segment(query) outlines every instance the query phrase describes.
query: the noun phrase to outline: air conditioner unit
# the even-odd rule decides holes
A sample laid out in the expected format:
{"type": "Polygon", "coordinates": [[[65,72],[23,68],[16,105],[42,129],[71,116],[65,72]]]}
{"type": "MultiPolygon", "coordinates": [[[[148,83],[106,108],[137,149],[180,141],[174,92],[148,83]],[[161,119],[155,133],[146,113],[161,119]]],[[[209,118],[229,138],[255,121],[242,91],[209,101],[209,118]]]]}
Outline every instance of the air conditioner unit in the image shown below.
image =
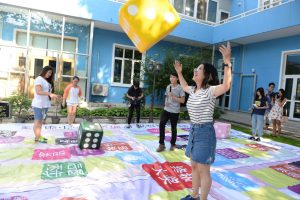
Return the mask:
{"type": "Polygon", "coordinates": [[[108,85],[104,84],[94,83],[92,85],[92,95],[104,96],[108,96],[108,85]]]}

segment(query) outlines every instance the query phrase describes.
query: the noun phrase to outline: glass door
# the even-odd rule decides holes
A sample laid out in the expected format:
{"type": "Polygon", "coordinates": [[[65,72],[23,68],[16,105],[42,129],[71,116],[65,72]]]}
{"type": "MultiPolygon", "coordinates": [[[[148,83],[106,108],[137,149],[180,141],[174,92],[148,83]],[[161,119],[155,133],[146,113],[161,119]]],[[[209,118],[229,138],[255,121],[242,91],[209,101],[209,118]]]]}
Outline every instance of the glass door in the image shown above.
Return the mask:
{"type": "MultiPolygon", "coordinates": [[[[224,94],[219,97],[217,101],[217,105],[223,110],[225,109],[229,109],[230,107],[231,90],[231,87],[229,91],[228,91],[224,94]]],[[[223,82],[224,76],[223,60],[219,58],[217,67],[218,75],[221,84],[223,82]]],[[[235,60],[231,59],[232,65],[232,71],[234,66],[234,61],[235,60]]]]}
{"type": "Polygon", "coordinates": [[[53,71],[55,79],[56,81],[57,73],[57,67],[58,61],[57,63],[58,58],[57,57],[41,56],[43,55],[34,54],[36,55],[31,55],[29,66],[29,82],[28,93],[30,98],[33,98],[34,94],[34,79],[38,77],[42,70],[45,66],[49,66],[53,68],[53,71]]]}
{"type": "Polygon", "coordinates": [[[300,122],[300,76],[286,76],[285,79],[285,86],[286,98],[288,99],[287,103],[286,108],[288,112],[288,115],[290,119],[299,120],[300,122]]]}
{"type": "Polygon", "coordinates": [[[33,56],[35,57],[30,58],[29,69],[28,74],[29,78],[28,85],[28,93],[30,98],[33,98],[34,96],[34,81],[36,77],[38,77],[44,66],[44,59],[42,57],[36,56],[37,57],[33,56]]]}

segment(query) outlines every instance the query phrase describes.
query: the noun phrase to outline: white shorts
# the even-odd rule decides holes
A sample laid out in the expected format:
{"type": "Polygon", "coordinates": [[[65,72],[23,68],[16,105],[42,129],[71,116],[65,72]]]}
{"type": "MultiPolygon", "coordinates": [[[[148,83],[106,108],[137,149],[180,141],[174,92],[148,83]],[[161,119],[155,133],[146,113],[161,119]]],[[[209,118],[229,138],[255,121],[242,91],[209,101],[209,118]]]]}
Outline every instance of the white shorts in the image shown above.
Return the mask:
{"type": "Polygon", "coordinates": [[[65,103],[68,105],[66,106],[78,106],[80,104],[78,103],[67,103],[69,102],[65,103]]]}

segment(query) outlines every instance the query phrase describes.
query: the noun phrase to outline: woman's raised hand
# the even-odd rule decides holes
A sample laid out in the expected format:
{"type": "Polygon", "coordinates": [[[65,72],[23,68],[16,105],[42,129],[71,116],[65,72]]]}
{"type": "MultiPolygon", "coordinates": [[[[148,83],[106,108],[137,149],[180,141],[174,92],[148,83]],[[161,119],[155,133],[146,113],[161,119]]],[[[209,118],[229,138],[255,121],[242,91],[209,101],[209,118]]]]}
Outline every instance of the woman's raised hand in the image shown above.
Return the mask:
{"type": "Polygon", "coordinates": [[[177,73],[182,73],[182,64],[179,62],[181,61],[175,60],[174,64],[173,64],[175,69],[177,73]]]}
{"type": "Polygon", "coordinates": [[[223,62],[226,64],[230,63],[231,61],[230,62],[231,56],[231,49],[230,42],[227,42],[227,46],[226,47],[223,45],[222,44],[219,48],[219,50],[222,54],[223,58],[223,62]]]}

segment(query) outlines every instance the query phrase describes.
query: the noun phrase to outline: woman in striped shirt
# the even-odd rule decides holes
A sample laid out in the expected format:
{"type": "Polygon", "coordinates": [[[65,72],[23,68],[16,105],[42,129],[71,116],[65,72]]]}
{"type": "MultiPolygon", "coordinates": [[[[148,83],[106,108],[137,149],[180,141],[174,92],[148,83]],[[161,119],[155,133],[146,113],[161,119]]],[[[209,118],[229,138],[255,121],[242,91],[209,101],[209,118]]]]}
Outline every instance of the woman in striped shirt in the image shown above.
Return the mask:
{"type": "Polygon", "coordinates": [[[187,107],[191,121],[191,127],[188,144],[185,152],[186,156],[190,157],[192,169],[192,186],[193,190],[192,194],[180,199],[183,200],[198,200],[196,199],[206,200],[211,187],[212,180],[210,174],[210,167],[213,163],[215,158],[216,142],[216,137],[213,125],[213,117],[215,102],[217,97],[225,93],[230,89],[231,81],[231,65],[230,61],[231,57],[231,47],[228,41],[226,48],[223,44],[218,50],[222,53],[224,64],[223,62],[224,70],[224,79],[222,84],[219,84],[217,72],[213,65],[205,63],[200,65],[194,70],[193,80],[197,86],[193,87],[189,87],[182,74],[182,65],[179,61],[175,61],[174,66],[178,74],[179,80],[183,90],[189,94],[189,98],[187,103],[187,107]],[[199,198],[199,189],[201,185],[201,193],[199,198]]]}

